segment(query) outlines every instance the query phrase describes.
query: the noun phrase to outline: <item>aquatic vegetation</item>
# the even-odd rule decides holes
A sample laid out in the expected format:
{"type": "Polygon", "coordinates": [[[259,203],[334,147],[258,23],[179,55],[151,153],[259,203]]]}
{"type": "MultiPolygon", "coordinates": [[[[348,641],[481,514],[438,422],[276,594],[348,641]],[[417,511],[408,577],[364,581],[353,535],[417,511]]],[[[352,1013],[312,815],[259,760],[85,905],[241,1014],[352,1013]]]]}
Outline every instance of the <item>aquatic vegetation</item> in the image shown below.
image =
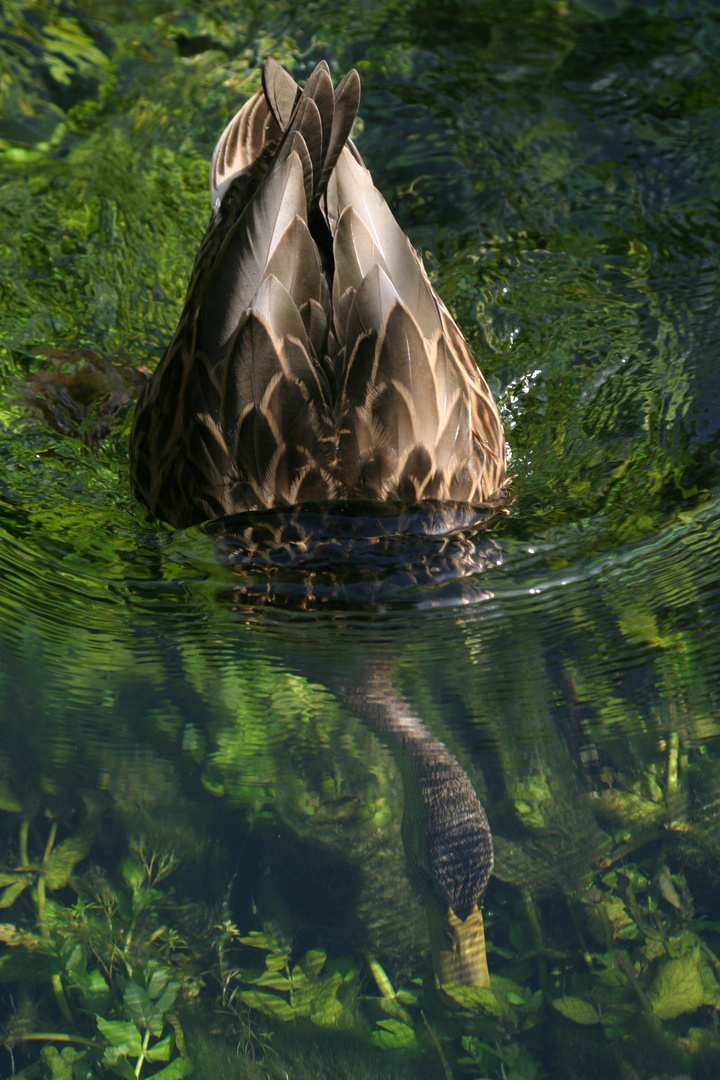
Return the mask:
{"type": "Polygon", "coordinates": [[[23,1014],[25,1002],[9,1016],[2,1029],[2,1040],[11,1057],[15,1075],[61,1077],[72,1065],[73,1075],[94,1065],[100,1055],[111,1072],[130,1079],[148,1075],[148,1063],[170,1062],[155,1074],[171,1080],[191,1073],[176,1003],[180,990],[188,1001],[198,992],[193,966],[182,955],[183,943],[178,931],[160,922],[165,896],[156,885],[173,870],[174,858],[145,852],[141,844],[135,857],[128,858],[122,866],[123,885],[117,889],[99,871],[74,872],[90,851],[92,838],[88,832],[70,836],[56,845],[58,822],[52,821],[42,857],[35,862],[28,854],[28,833],[31,822],[24,817],[20,827],[17,869],[6,868],[0,875],[3,887],[0,904],[15,921],[0,924],[0,938],[6,949],[0,957],[0,984],[14,983],[38,993],[37,1010],[52,1018],[52,1012],[43,1001],[42,985],[49,981],[54,995],[59,1031],[37,1030],[23,1014]],[[15,1054],[36,1042],[43,1046],[37,1063],[15,1073],[15,1054]],[[72,903],[49,897],[49,893],[67,894],[69,884],[78,895],[72,903]],[[20,900],[27,889],[32,897],[32,918],[20,900]]]}
{"type": "MultiPolygon", "coordinates": [[[[99,1061],[117,1076],[185,1076],[195,1064],[184,1035],[192,1009],[222,1008],[218,1030],[235,1031],[250,1058],[267,1058],[268,1068],[289,1067],[304,1040],[302,1024],[350,1040],[389,1056],[388,1064],[417,1058],[440,1077],[542,1078],[550,1061],[559,1076],[572,1075],[574,1051],[582,1046],[571,1032],[603,1032],[594,1043],[598,1074],[615,1068],[619,1055],[642,1076],[648,1052],[694,1077],[720,1061],[720,1052],[703,1017],[720,1009],[720,924],[697,912],[689,878],[674,869],[678,855],[691,840],[694,824],[684,822],[674,857],[645,818],[629,806],[610,846],[603,849],[576,889],[563,897],[554,891],[538,899],[508,883],[495,883],[488,921],[491,988],[447,986],[438,998],[428,961],[419,959],[416,975],[397,989],[378,956],[334,956],[322,947],[299,949],[276,929],[226,921],[216,932],[216,959],[195,957],[181,926],[207,918],[172,899],[160,886],[176,869],[173,853],[152,851],[140,840],[121,865],[117,886],[95,867],[82,868],[95,839],[89,832],[65,835],[56,821],[44,827],[44,845],[35,859],[28,845],[28,822],[19,827],[15,865],[2,866],[4,921],[1,931],[0,981],[25,986],[25,997],[3,1029],[3,1040],[19,1064],[30,1046],[44,1049],[17,1075],[56,1078],[65,1067],[88,1067],[99,1061]],[[27,1022],[28,996],[47,1018],[55,1014],[55,1031],[27,1022]],[[289,1025],[299,1035],[285,1039],[280,1057],[275,1034],[289,1025]],[[53,1008],[41,987],[53,989],[53,1008]]],[[[328,819],[321,806],[338,798],[339,790],[328,785],[309,818],[322,830],[328,819]]],[[[3,786],[4,818],[22,822],[22,807],[7,784],[3,786]]],[[[652,768],[639,781],[650,792],[656,782],[652,768]]]]}
{"type": "Polygon", "coordinates": [[[541,941],[539,950],[531,946],[531,923],[513,922],[511,948],[496,951],[501,970],[514,975],[493,974],[492,988],[454,987],[450,991],[452,1009],[443,1009],[427,977],[396,993],[381,966],[370,956],[359,985],[358,967],[346,961],[339,967],[327,966],[323,951],[310,953],[291,967],[291,951],[266,931],[243,937],[233,926],[223,927],[223,949],[231,938],[266,952],[265,971],[234,967],[226,973],[226,994],[265,1017],[288,1024],[305,1015],[313,996],[319,1003],[311,1022],[323,1025],[337,1009],[336,1023],[357,1031],[361,1020],[377,1048],[425,1056],[429,1062],[435,1053],[454,1075],[533,1077],[545,1075],[542,1063],[548,1040],[556,1042],[554,1066],[562,1076],[571,1066],[574,1043],[566,1027],[599,1027],[605,1032],[597,1070],[611,1068],[620,1048],[626,1060],[642,1059],[650,1033],[656,1054],[664,1054],[682,1069],[692,1069],[693,1054],[700,1052],[706,1061],[712,1052],[708,1040],[698,1040],[697,1011],[718,1006],[720,964],[708,941],[719,928],[694,919],[685,879],[663,868],[654,879],[645,870],[657,857],[650,851],[644,869],[631,863],[610,871],[597,870],[581,896],[568,899],[575,908],[575,935],[553,931],[552,942],[541,941]],[[545,986],[533,989],[529,963],[543,958],[552,968],[545,973],[545,986]],[[299,997],[293,1002],[292,979],[298,979],[299,997]],[[345,991],[345,1014],[340,1014],[340,987],[345,991]],[[687,1017],[682,1029],[668,1022],[687,1017]],[[638,1001],[644,1021],[638,1032],[638,1001]]]}
{"type": "Polygon", "coordinates": [[[500,3],[341,2],[154,5],[85,0],[5,0],[0,23],[0,1072],[47,1080],[116,1075],[226,1077],[396,1077],[591,1080],[718,1076],[720,822],[718,593],[720,456],[717,368],[718,253],[717,16],[711,1],[516,0],[500,3]],[[323,55],[336,75],[357,65],[365,87],[357,142],[403,229],[411,235],[499,398],[512,452],[514,511],[492,535],[500,557],[474,578],[486,601],[459,592],[457,608],[403,612],[337,613],[328,632],[305,616],[283,619],[240,600],[208,534],[151,528],[130,495],[126,457],[133,397],[176,327],[192,256],[206,224],[205,178],[211,149],[231,107],[255,92],[267,53],[289,66],[300,82],[323,55]],[[367,640],[392,660],[397,683],[434,733],[453,749],[489,811],[498,857],[485,908],[492,987],[446,1002],[434,989],[420,904],[403,866],[398,773],[386,749],[322,686],[321,672],[351,671],[367,640]],[[222,961],[212,947],[226,918],[234,928],[222,961]]]}
{"type": "MultiPolygon", "coordinates": [[[[109,1021],[97,1015],[98,1029],[109,1043],[103,1054],[103,1063],[126,1080],[139,1077],[142,1073],[144,1062],[167,1062],[174,1056],[177,1035],[183,1038],[178,1018],[171,1013],[180,985],[179,981],[171,981],[169,970],[149,962],[143,972],[143,980],[131,979],[124,985],[122,1011],[125,1019],[109,1021]],[[162,1037],[167,1027],[171,1027],[170,1033],[162,1037]]],[[[175,1058],[172,1064],[152,1073],[166,1080],[171,1080],[188,1075],[193,1071],[192,1063],[186,1058],[175,1058]]]]}
{"type": "Polygon", "coordinates": [[[231,1008],[237,994],[243,1004],[269,1017],[285,1021],[309,1016],[313,1024],[324,1026],[341,1026],[345,1015],[342,998],[343,985],[353,980],[358,971],[350,963],[327,966],[327,954],[321,950],[310,950],[295,962],[291,964],[292,948],[288,945],[282,946],[271,934],[256,930],[243,937],[233,924],[227,923],[222,928],[222,937],[218,943],[224,1004],[231,1008]],[[237,968],[227,971],[227,950],[229,942],[233,941],[264,952],[264,970],[237,968]]]}

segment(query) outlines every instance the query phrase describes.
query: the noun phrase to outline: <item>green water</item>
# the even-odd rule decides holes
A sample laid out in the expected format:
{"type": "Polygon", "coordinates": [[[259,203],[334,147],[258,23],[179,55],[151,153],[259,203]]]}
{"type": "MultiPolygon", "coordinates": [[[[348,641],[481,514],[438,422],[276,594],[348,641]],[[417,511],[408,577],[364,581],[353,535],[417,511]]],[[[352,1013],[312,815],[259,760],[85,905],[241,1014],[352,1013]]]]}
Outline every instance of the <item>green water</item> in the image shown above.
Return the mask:
{"type": "Polygon", "coordinates": [[[0,1077],[158,1076],[325,1077],[592,1078],[716,1077],[720,1071],[720,755],[720,481],[719,269],[720,18],[713,0],[515,0],[455,3],[33,3],[5,0],[0,19],[0,1077]],[[130,495],[126,454],[134,397],[175,329],[193,256],[209,216],[206,175],[213,144],[230,116],[259,84],[260,63],[271,52],[302,81],[323,56],[336,78],[355,65],[364,83],[357,144],[398,219],[419,250],[498,397],[510,446],[513,504],[484,540],[487,566],[453,588],[428,585],[385,602],[304,614],[251,604],[209,533],[155,526],[130,495]],[[497,863],[484,903],[493,993],[478,992],[453,1012],[434,994],[422,903],[408,876],[400,840],[401,788],[395,758],[329,689],[337,675],[363,669],[391,658],[396,688],[464,766],[489,812],[497,863]]]}

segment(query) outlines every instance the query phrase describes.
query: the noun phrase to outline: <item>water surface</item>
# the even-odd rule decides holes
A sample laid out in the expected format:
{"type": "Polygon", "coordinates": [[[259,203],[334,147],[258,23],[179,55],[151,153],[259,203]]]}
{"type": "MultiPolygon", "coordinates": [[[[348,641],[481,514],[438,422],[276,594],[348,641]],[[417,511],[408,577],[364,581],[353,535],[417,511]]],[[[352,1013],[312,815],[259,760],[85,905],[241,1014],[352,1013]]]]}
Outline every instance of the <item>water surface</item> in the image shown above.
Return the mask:
{"type": "Polygon", "coordinates": [[[5,4],[0,45],[0,818],[2,1075],[138,1075],[259,1076],[598,1077],[717,1076],[720,954],[718,814],[720,702],[720,388],[718,342],[720,22],[712,0],[315,4],[28,3],[5,4]],[[127,445],[134,398],[173,332],[207,213],[206,165],[228,117],[258,85],[261,61],[271,52],[302,81],[322,56],[337,77],[355,65],[364,83],[357,144],[400,222],[418,248],[498,397],[511,450],[512,512],[472,531],[462,575],[442,571],[444,549],[403,543],[343,565],[339,591],[330,548],[318,573],[328,591],[316,604],[291,603],[294,569],[241,568],[213,529],[176,532],[147,520],[128,488],[127,445]],[[484,910],[493,990],[449,1011],[434,993],[421,899],[407,872],[400,836],[402,793],[396,757],[336,690],[391,662],[393,688],[459,759],[487,808],[497,852],[484,910]],[[137,1036],[98,1024],[134,1023],[137,1036]]]}

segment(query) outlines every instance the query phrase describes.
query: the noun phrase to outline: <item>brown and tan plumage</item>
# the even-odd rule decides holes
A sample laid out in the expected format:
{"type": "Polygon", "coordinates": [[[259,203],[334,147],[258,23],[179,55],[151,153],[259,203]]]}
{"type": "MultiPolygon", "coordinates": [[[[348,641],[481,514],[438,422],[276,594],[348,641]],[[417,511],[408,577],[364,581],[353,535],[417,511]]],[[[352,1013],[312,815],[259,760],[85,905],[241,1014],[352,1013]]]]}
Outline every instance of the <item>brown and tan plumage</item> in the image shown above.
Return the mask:
{"type": "Polygon", "coordinates": [[[178,527],[237,512],[324,500],[437,500],[482,504],[496,497],[506,480],[503,430],[492,395],[452,317],[429,282],[421,262],[374,184],[348,134],[359,105],[360,79],[353,70],[334,89],[326,63],[318,64],[302,92],[281,65],[268,59],[263,72],[263,87],[243,106],[220,138],[211,164],[212,219],[197,255],[180,324],[162,361],[137,405],[131,440],[131,474],[135,491],[155,515],[178,527]]]}

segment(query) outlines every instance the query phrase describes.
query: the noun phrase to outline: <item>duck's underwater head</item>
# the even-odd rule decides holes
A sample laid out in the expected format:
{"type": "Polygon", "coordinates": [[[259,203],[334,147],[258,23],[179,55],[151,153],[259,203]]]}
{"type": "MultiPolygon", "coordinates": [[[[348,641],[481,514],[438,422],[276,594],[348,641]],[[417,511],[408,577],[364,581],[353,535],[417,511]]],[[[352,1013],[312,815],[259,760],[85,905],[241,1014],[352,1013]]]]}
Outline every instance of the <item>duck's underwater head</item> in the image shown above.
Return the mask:
{"type": "Polygon", "coordinates": [[[490,986],[481,907],[494,862],[492,837],[486,814],[469,779],[455,758],[440,741],[426,733],[412,750],[412,776],[404,776],[405,806],[403,817],[403,839],[411,871],[424,894],[435,978],[438,988],[451,984],[490,986]]]}
{"type": "Polygon", "coordinates": [[[434,973],[438,989],[450,984],[472,985],[490,987],[490,979],[487,962],[483,918],[477,903],[464,919],[457,915],[450,906],[443,913],[433,903],[427,903],[426,910],[434,973]]]}

